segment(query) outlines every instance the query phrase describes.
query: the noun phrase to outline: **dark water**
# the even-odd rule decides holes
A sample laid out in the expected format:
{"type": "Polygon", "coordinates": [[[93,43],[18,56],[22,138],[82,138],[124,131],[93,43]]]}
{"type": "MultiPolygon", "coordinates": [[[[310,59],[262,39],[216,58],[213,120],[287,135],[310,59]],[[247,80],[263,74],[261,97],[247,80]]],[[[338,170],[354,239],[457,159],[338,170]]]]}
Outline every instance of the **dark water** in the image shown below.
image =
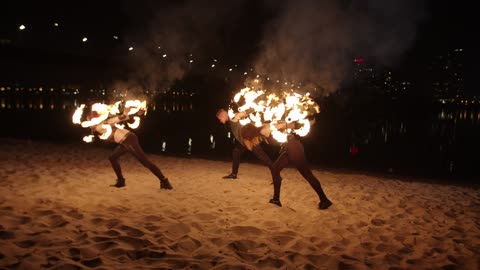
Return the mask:
{"type": "MultiPolygon", "coordinates": [[[[325,102],[309,135],[303,139],[308,160],[316,167],[409,176],[443,178],[451,181],[476,183],[480,175],[477,164],[480,147],[480,108],[475,106],[432,104],[427,105],[392,103],[373,106],[342,106],[332,102],[325,102]]],[[[146,152],[171,155],[199,157],[213,159],[230,160],[230,154],[235,140],[228,129],[217,122],[215,115],[217,104],[209,104],[208,99],[188,97],[158,98],[155,103],[151,103],[147,116],[136,131],[146,152]]],[[[82,144],[82,136],[88,135],[88,131],[72,124],[71,117],[76,106],[82,101],[73,96],[53,96],[0,94],[0,119],[3,124],[0,136],[82,144]]],[[[101,147],[114,147],[109,143],[98,140],[92,144],[101,147]]],[[[257,162],[250,153],[245,153],[244,160],[251,162],[257,162]]],[[[266,148],[274,157],[278,148],[266,148]]]]}

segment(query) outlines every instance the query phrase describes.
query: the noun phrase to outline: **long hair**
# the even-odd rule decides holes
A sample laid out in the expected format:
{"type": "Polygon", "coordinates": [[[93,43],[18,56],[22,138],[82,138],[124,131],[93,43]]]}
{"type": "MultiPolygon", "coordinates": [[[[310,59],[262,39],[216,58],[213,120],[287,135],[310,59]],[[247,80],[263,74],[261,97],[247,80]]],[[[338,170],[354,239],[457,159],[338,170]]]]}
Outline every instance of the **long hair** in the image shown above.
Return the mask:
{"type": "Polygon", "coordinates": [[[247,124],[241,128],[241,136],[243,140],[245,147],[251,151],[255,146],[259,144],[263,141],[263,137],[260,133],[260,129],[256,127],[252,124],[247,124]]]}

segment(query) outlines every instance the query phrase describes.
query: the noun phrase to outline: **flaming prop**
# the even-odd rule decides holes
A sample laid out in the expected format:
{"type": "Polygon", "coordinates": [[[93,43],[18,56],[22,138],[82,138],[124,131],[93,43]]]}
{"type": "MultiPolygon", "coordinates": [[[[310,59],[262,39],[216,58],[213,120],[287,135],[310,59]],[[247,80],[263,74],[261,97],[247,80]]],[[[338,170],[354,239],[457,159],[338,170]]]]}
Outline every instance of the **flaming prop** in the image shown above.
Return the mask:
{"type": "MultiPolygon", "coordinates": [[[[233,100],[238,107],[238,112],[244,112],[247,114],[245,118],[241,119],[240,124],[245,125],[252,122],[257,128],[265,124],[269,124],[272,131],[272,135],[278,142],[286,142],[288,134],[293,133],[303,137],[309,133],[310,129],[310,122],[308,117],[320,112],[319,105],[311,98],[309,93],[302,95],[294,92],[293,90],[285,91],[279,96],[274,93],[269,94],[264,90],[255,90],[247,87],[236,93],[233,100]],[[279,130],[274,126],[279,123],[292,123],[295,122],[295,128],[291,128],[279,130]]],[[[232,107],[227,111],[231,119],[236,113],[232,107]]]]}
{"type": "MultiPolygon", "coordinates": [[[[86,128],[102,124],[101,125],[105,132],[99,136],[100,139],[105,140],[110,137],[114,127],[118,129],[124,129],[126,125],[117,123],[113,127],[105,122],[108,118],[114,117],[123,112],[128,107],[128,115],[134,115],[141,110],[146,114],[147,108],[146,101],[134,100],[127,100],[125,101],[119,101],[112,104],[95,103],[91,107],[91,111],[97,112],[99,116],[91,119],[82,121],[86,105],[82,104],[76,109],[72,117],[72,122],[86,128]]],[[[140,117],[134,116],[134,123],[127,123],[127,126],[132,129],[138,128],[140,124],[140,117]]],[[[83,138],[83,141],[89,143],[93,141],[94,137],[93,135],[88,135],[83,138]]]]}

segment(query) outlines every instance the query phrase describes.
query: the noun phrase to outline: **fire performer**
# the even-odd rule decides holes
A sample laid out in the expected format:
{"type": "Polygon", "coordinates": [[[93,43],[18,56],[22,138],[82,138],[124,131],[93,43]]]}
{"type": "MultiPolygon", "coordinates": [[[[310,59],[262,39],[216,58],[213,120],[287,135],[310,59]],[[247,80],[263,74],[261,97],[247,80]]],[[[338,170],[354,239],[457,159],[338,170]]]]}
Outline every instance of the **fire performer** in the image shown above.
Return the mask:
{"type": "MultiPolygon", "coordinates": [[[[148,159],[139,143],[137,135],[128,129],[117,128],[116,124],[126,121],[135,115],[140,116],[144,114],[145,110],[139,110],[136,114],[129,115],[130,108],[124,108],[123,114],[107,119],[99,124],[91,126],[92,131],[97,132],[103,135],[111,130],[111,133],[107,139],[118,144],[109,158],[114,171],[117,177],[117,180],[113,187],[121,188],[125,186],[125,182],[118,159],[124,154],[128,152],[134,156],[139,162],[153,173],[160,181],[160,189],[172,189],[172,186],[167,178],[166,178],[158,167],[148,159]]],[[[95,118],[100,117],[99,113],[95,111],[91,111],[87,116],[87,120],[90,121],[95,118]]]]}
{"type": "MultiPolygon", "coordinates": [[[[307,163],[302,143],[293,135],[289,134],[287,137],[287,141],[282,144],[279,156],[272,166],[272,173],[274,189],[274,193],[273,198],[268,202],[281,206],[280,197],[280,191],[282,178],[280,176],[281,170],[290,164],[294,165],[301,174],[315,191],[319,197],[320,201],[318,205],[318,209],[326,209],[332,205],[332,203],[327,197],[323,190],[319,181],[313,174],[307,163]]],[[[252,124],[246,124],[241,130],[241,136],[243,139],[246,147],[251,150],[265,140],[271,141],[271,136],[272,130],[269,123],[257,128],[252,124]]],[[[287,123],[283,121],[275,124],[274,128],[278,130],[282,130],[290,128],[295,128],[296,122],[287,123]]],[[[314,120],[309,122],[313,124],[314,120]]]]}
{"type": "MultiPolygon", "coordinates": [[[[222,177],[225,179],[237,179],[238,172],[241,158],[246,149],[245,145],[240,133],[242,126],[239,121],[241,119],[249,114],[245,112],[240,112],[236,113],[234,117],[230,118],[227,111],[223,109],[218,109],[216,116],[222,124],[228,124],[232,133],[237,141],[234,148],[232,152],[232,171],[229,175],[222,177]]],[[[254,154],[260,160],[271,169],[273,164],[271,159],[261,146],[259,143],[250,149],[254,154]]]]}

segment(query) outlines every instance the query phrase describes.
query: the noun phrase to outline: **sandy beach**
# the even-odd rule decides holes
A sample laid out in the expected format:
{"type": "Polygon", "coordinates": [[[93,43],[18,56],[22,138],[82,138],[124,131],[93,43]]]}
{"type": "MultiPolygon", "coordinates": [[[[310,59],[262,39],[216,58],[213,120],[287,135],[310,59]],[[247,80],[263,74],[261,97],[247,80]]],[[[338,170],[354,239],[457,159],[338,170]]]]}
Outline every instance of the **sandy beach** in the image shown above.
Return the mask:
{"type": "Polygon", "coordinates": [[[273,191],[269,172],[264,166],[248,163],[241,164],[239,178],[234,181],[221,179],[230,171],[231,162],[148,154],[149,158],[160,167],[173,185],[174,190],[159,190],[159,183],[151,173],[129,155],[122,157],[121,162],[127,186],[120,189],[109,187],[116,180],[108,159],[111,150],[90,145],[75,145],[7,139],[2,138],[0,144],[0,269],[472,269],[480,269],[480,192],[478,188],[410,181],[355,174],[313,170],[334,205],[327,210],[317,210],[318,198],[308,184],[295,169],[288,168],[283,171],[282,208],[268,203],[273,191]]]}

